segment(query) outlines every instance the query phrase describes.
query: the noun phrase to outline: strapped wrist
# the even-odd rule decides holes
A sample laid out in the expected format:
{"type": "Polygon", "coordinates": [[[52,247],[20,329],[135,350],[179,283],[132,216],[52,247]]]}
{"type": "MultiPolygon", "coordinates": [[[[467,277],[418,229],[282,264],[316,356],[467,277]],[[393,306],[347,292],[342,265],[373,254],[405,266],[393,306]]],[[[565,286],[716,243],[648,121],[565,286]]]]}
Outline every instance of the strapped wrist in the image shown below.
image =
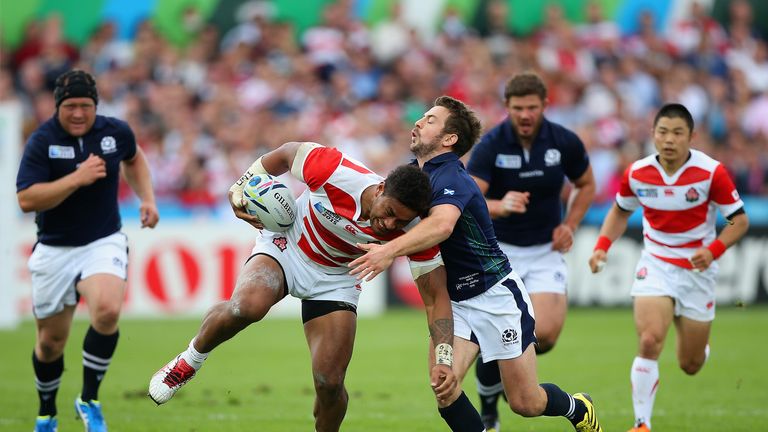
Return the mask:
{"type": "Polygon", "coordinates": [[[607,236],[602,235],[600,236],[599,236],[595,245],[594,250],[602,250],[606,252],[611,248],[612,242],[607,236]]]}
{"type": "Polygon", "coordinates": [[[707,247],[713,255],[713,259],[716,260],[725,252],[727,248],[721,240],[717,239],[710,243],[707,247]]]}
{"type": "Polygon", "coordinates": [[[262,157],[258,157],[237,181],[230,187],[229,191],[232,192],[232,203],[237,207],[243,207],[244,203],[242,199],[243,189],[245,185],[250,179],[256,175],[265,174],[269,174],[262,165],[262,157]]]}
{"type": "Polygon", "coordinates": [[[439,343],[435,348],[436,364],[441,364],[449,366],[452,366],[453,360],[453,349],[451,345],[447,343],[439,343]]]}

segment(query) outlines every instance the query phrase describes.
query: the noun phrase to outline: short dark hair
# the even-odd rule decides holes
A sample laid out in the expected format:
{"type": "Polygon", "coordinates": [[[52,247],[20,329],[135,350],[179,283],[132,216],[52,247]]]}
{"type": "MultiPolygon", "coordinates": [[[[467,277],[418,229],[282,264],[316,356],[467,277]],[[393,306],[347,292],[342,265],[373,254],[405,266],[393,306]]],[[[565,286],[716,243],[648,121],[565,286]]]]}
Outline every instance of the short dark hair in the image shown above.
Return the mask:
{"type": "Polygon", "coordinates": [[[469,109],[467,105],[460,101],[449,96],[440,96],[434,101],[434,106],[441,106],[449,110],[450,114],[445,123],[443,130],[443,134],[456,134],[458,138],[457,142],[452,146],[452,151],[460,157],[467,153],[474,145],[479,138],[482,130],[482,124],[473,111],[469,109]]]}
{"type": "Polygon", "coordinates": [[[504,95],[505,104],[508,103],[511,97],[522,97],[530,95],[538,95],[543,102],[547,97],[547,88],[540,76],[533,72],[523,72],[512,77],[508,82],[505,88],[504,95]]]}
{"type": "Polygon", "coordinates": [[[664,117],[671,118],[680,118],[684,120],[689,128],[689,133],[692,133],[694,128],[694,120],[689,110],[684,105],[677,103],[668,103],[661,107],[654,119],[653,126],[655,128],[660,118],[664,117]]]}
{"type": "Polygon", "coordinates": [[[385,184],[383,194],[399,201],[406,207],[414,211],[420,215],[427,213],[431,203],[432,191],[428,174],[427,174],[415,165],[400,165],[388,174],[385,180],[385,184]]]}

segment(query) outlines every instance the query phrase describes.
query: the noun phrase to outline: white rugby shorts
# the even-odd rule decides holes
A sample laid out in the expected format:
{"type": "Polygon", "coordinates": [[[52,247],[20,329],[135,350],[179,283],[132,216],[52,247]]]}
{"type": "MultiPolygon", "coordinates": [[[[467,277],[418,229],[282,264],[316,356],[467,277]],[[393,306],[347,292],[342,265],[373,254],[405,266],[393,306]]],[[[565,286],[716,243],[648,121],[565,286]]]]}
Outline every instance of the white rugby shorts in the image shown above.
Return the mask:
{"type": "Polygon", "coordinates": [[[361,290],[360,283],[355,276],[351,276],[346,272],[342,274],[328,274],[308,263],[306,258],[296,243],[291,241],[289,237],[282,233],[274,233],[264,230],[257,239],[251,254],[265,254],[275,259],[280,265],[284,271],[289,294],[299,299],[314,300],[342,301],[357,306],[361,290]]]}
{"type": "Polygon", "coordinates": [[[672,298],[675,304],[674,315],[681,316],[698,321],[712,321],[715,316],[715,288],[718,271],[718,263],[714,260],[709,268],[702,272],[695,272],[663,261],[644,251],[643,251],[635,269],[635,279],[631,291],[632,297],[643,296],[667,296],[672,298]]]}
{"type": "Polygon", "coordinates": [[[520,277],[524,281],[527,292],[531,294],[542,293],[554,293],[566,295],[567,291],[567,267],[561,252],[552,250],[552,242],[540,245],[526,246],[517,246],[506,243],[499,242],[501,249],[507,256],[513,269],[520,277]]]}
{"type": "Polygon", "coordinates": [[[76,305],[76,283],[95,274],[112,274],[124,280],[127,280],[127,270],[128,250],[127,237],[121,232],[115,233],[82,246],[54,246],[37,243],[28,261],[28,267],[31,274],[33,312],[36,318],[41,319],[52,316],[62,311],[65,306],[76,305]]]}
{"type": "Polygon", "coordinates": [[[535,333],[535,319],[532,305],[521,278],[513,271],[505,278],[483,293],[469,299],[458,302],[452,301],[454,324],[454,335],[478,344],[483,361],[510,359],[519,357],[530,344],[536,342],[535,333]]]}

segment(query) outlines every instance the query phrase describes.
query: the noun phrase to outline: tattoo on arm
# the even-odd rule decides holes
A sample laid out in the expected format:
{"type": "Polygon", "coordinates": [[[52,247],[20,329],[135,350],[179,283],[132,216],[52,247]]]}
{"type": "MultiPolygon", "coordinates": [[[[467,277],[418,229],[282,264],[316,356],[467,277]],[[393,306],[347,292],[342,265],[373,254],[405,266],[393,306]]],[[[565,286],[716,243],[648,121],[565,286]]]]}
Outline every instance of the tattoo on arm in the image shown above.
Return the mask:
{"type": "Polygon", "coordinates": [[[450,319],[437,319],[429,325],[429,332],[435,346],[441,343],[446,343],[452,345],[454,332],[453,329],[453,321],[450,319]]]}

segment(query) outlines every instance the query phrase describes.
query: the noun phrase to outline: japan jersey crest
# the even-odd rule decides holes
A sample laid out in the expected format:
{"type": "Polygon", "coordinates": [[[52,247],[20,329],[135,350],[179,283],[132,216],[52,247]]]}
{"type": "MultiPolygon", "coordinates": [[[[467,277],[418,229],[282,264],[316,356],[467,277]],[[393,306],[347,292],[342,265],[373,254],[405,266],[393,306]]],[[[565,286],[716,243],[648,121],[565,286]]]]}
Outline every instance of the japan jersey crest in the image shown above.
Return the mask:
{"type": "Polygon", "coordinates": [[[282,252],[286,250],[287,248],[287,241],[286,237],[277,237],[273,238],[272,243],[282,252]]]}
{"type": "Polygon", "coordinates": [[[687,202],[694,202],[698,200],[699,200],[700,196],[698,192],[695,188],[691,187],[685,194],[685,198],[687,202]]]}

